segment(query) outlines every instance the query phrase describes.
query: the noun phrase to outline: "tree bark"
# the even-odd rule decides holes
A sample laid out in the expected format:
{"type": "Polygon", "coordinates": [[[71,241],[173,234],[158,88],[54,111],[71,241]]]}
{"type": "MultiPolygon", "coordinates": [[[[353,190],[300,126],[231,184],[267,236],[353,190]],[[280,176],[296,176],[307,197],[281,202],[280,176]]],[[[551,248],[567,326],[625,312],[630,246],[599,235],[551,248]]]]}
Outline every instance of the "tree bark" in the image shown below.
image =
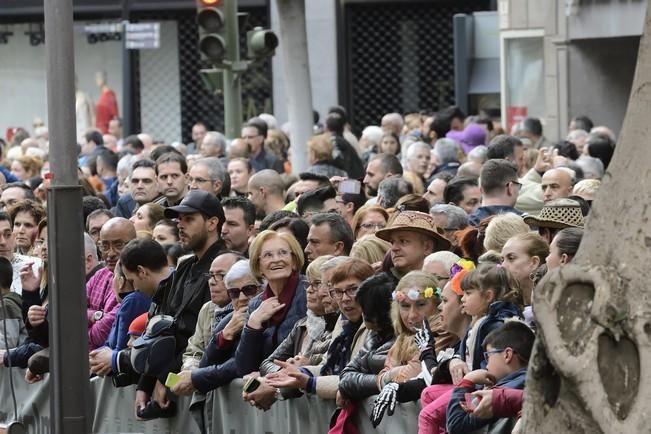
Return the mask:
{"type": "Polygon", "coordinates": [[[305,0],[277,0],[280,29],[280,48],[282,55],[284,74],[286,83],[285,87],[288,104],[288,115],[290,124],[291,156],[292,169],[293,173],[299,173],[307,169],[308,165],[306,142],[313,132],[313,111],[306,28],[305,7],[305,0]]]}
{"type": "Polygon", "coordinates": [[[648,264],[651,235],[649,188],[651,184],[651,154],[648,143],[651,127],[651,30],[650,11],[647,7],[644,33],[640,45],[635,76],[622,132],[613,158],[604,178],[586,225],[584,238],[574,263],[549,273],[534,291],[534,310],[538,324],[538,337],[528,372],[527,392],[524,410],[523,433],[634,433],[649,432],[648,409],[651,396],[651,299],[648,295],[648,264]]]}

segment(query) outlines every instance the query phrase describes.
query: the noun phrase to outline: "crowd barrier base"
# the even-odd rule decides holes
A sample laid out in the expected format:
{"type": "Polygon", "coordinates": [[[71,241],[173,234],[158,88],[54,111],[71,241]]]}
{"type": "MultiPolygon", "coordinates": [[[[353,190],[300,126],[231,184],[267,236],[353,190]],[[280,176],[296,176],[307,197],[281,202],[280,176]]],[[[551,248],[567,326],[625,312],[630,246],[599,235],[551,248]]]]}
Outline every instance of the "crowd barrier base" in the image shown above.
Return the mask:
{"type": "MultiPolygon", "coordinates": [[[[207,431],[212,434],[319,434],[326,433],[335,405],[334,400],[324,400],[314,396],[305,396],[294,399],[276,402],[269,411],[264,412],[253,407],[242,400],[242,380],[238,380],[207,395],[204,410],[207,431]]],[[[105,434],[200,434],[197,425],[187,410],[190,403],[190,397],[182,397],[177,402],[179,410],[176,417],[143,422],[135,419],[134,410],[135,386],[115,388],[109,379],[97,378],[90,380],[92,401],[92,433],[105,434]]],[[[19,417],[29,434],[50,434],[50,400],[48,375],[43,381],[36,384],[27,384],[24,380],[24,370],[0,368],[0,423],[5,423],[13,418],[13,407],[8,376],[13,375],[19,417]]],[[[354,421],[361,433],[379,433],[383,434],[416,433],[419,407],[417,403],[407,403],[398,405],[393,416],[385,416],[382,424],[375,429],[371,425],[369,417],[374,397],[361,401],[354,421]]]]}

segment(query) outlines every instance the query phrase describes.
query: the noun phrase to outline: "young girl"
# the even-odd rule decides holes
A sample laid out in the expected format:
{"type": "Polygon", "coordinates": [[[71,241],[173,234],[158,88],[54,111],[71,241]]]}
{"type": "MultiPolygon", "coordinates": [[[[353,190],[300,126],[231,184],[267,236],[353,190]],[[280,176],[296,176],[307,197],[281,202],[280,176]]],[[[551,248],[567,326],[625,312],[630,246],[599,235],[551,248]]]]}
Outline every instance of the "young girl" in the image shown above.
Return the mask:
{"type": "Polygon", "coordinates": [[[400,384],[420,374],[421,368],[419,357],[420,352],[414,342],[414,337],[419,328],[423,327],[424,320],[429,320],[435,313],[440,300],[436,292],[438,282],[431,274],[420,271],[412,271],[402,278],[393,294],[392,314],[396,339],[387,356],[384,369],[377,376],[378,391],[391,382],[400,384]]]}
{"type": "Polygon", "coordinates": [[[482,343],[484,338],[507,319],[513,317],[521,317],[522,296],[517,283],[506,269],[500,265],[483,264],[473,271],[461,271],[455,275],[451,282],[454,291],[458,293],[464,291],[461,300],[463,312],[472,318],[470,326],[461,342],[459,350],[449,365],[449,369],[453,385],[434,385],[425,389],[421,396],[421,403],[423,407],[419,416],[419,434],[444,432],[446,408],[455,385],[459,383],[468,371],[485,368],[486,364],[483,355],[482,343]]]}

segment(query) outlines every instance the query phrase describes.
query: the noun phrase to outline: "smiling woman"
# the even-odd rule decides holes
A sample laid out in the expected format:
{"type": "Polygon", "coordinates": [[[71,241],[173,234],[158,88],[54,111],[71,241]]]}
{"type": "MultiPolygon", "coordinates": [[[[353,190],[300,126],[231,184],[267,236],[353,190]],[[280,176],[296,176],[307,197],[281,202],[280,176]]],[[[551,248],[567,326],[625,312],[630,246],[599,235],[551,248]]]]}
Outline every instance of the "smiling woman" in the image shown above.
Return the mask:
{"type": "Polygon", "coordinates": [[[278,345],[287,337],[297,320],[306,316],[306,305],[305,278],[299,274],[304,262],[303,253],[296,239],[290,234],[267,230],[262,232],[254,239],[250,249],[250,269],[257,278],[266,280],[267,284],[262,294],[253,299],[249,305],[250,315],[235,354],[238,376],[243,376],[259,369],[260,363],[273,352],[278,345]]]}

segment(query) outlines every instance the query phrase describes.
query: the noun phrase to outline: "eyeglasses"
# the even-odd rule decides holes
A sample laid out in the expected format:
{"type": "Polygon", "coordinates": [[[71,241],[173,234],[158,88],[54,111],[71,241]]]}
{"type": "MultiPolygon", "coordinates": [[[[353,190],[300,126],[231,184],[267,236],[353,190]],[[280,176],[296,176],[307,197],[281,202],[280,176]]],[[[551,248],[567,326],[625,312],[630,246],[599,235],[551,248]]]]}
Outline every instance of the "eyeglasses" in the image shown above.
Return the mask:
{"type": "Polygon", "coordinates": [[[247,297],[252,297],[256,295],[259,289],[258,285],[246,285],[240,288],[227,288],[228,295],[232,300],[239,298],[241,292],[247,297]]]}
{"type": "Polygon", "coordinates": [[[516,186],[517,186],[518,189],[521,189],[522,188],[522,184],[520,182],[516,181],[511,181],[505,185],[509,186],[507,185],[512,184],[516,186]]]}
{"type": "Polygon", "coordinates": [[[334,287],[330,289],[330,296],[334,299],[339,300],[343,298],[344,294],[348,295],[351,299],[355,297],[358,290],[358,286],[351,286],[347,288],[338,288],[334,287]]]}
{"type": "Polygon", "coordinates": [[[315,280],[317,281],[309,281],[308,284],[308,292],[313,292],[314,292],[323,286],[323,282],[321,281],[315,280]],[[312,288],[312,290],[310,291],[309,288],[312,288]]]}
{"type": "Polygon", "coordinates": [[[501,353],[507,350],[505,349],[493,349],[495,350],[487,351],[483,352],[484,358],[487,362],[488,360],[490,355],[495,354],[501,353]]]}
{"type": "Polygon", "coordinates": [[[362,228],[368,230],[374,230],[372,229],[378,230],[382,229],[386,227],[386,224],[384,223],[363,223],[359,226],[362,228]]]}
{"type": "Polygon", "coordinates": [[[275,252],[267,251],[262,253],[260,257],[260,259],[266,261],[270,261],[277,257],[281,258],[281,259],[290,257],[292,253],[288,250],[284,249],[281,249],[275,252]]]}
{"type": "Polygon", "coordinates": [[[110,251],[112,248],[119,252],[123,249],[128,242],[129,241],[120,240],[116,240],[118,241],[99,241],[97,245],[99,250],[104,253],[110,251]]]}
{"type": "Polygon", "coordinates": [[[206,272],[208,273],[203,273],[203,276],[210,280],[211,279],[215,281],[215,282],[222,281],[226,273],[222,272],[206,272]]]}

